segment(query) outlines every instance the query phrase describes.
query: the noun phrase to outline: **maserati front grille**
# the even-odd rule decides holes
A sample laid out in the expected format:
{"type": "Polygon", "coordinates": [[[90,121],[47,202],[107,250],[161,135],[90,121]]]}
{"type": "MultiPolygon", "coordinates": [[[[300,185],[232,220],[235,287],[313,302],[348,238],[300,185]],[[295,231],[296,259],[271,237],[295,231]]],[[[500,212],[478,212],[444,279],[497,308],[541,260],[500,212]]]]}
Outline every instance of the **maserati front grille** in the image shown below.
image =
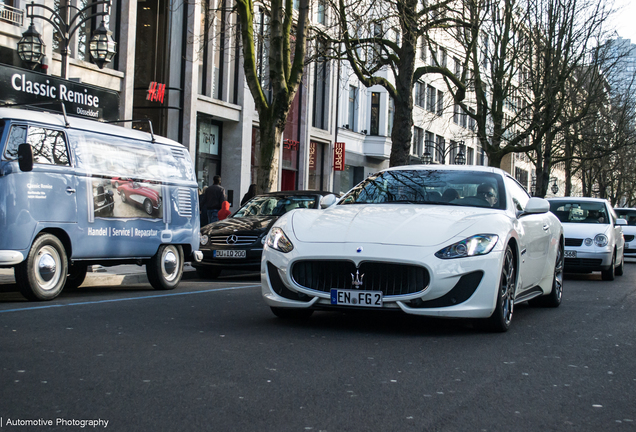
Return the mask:
{"type": "Polygon", "coordinates": [[[391,296],[411,294],[423,291],[428,286],[430,279],[428,271],[423,267],[413,265],[368,261],[362,262],[357,269],[352,261],[344,260],[325,260],[323,261],[299,261],[293,264],[291,274],[295,283],[302,287],[318,291],[327,292],[334,288],[339,289],[357,289],[371,291],[381,291],[384,296],[391,296]]]}

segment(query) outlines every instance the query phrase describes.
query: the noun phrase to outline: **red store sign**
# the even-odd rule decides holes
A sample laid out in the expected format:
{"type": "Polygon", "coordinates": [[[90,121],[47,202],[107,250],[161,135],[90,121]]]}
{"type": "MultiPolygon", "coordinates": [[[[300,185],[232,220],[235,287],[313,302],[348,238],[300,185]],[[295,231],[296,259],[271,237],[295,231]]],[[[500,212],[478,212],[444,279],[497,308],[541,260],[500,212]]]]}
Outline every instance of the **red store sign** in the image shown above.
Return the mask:
{"type": "Polygon", "coordinates": [[[334,145],[334,171],[344,171],[345,167],[345,142],[336,142],[334,145]]]}
{"type": "Polygon", "coordinates": [[[146,100],[153,101],[157,101],[163,104],[164,100],[165,92],[165,86],[167,85],[155,82],[150,82],[149,88],[147,92],[147,96],[146,100]]]}

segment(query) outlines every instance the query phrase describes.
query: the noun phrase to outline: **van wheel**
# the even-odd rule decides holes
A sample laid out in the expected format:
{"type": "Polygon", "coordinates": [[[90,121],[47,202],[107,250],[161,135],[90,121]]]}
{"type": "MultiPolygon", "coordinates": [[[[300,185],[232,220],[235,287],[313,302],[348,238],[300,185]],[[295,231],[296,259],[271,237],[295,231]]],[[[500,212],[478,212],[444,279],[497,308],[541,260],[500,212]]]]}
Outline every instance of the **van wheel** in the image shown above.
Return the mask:
{"type": "Polygon", "coordinates": [[[150,200],[148,199],[147,198],[144,202],[144,208],[147,214],[150,215],[152,214],[153,210],[152,204],[150,200]]]}
{"type": "Polygon", "coordinates": [[[146,270],[148,279],[154,289],[159,290],[170,290],[175,288],[179,283],[183,274],[184,256],[182,247],[178,245],[161,245],[155,255],[150,259],[146,265],[146,270]]]}
{"type": "Polygon", "coordinates": [[[34,241],[26,260],[15,267],[15,279],[22,295],[31,301],[51,300],[58,296],[64,287],[67,278],[68,264],[65,248],[58,238],[50,234],[40,234],[34,241]]]}
{"type": "Polygon", "coordinates": [[[69,266],[68,274],[64,288],[66,290],[74,290],[81,286],[85,279],[87,274],[87,265],[82,263],[76,263],[69,266]]]}

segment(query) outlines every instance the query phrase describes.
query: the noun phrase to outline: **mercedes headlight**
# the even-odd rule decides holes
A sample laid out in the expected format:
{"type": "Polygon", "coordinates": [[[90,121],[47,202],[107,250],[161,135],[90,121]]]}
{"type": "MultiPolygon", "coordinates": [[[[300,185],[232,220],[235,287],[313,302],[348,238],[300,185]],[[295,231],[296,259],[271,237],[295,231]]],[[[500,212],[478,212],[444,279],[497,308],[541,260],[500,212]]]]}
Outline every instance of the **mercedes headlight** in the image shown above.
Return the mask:
{"type": "Polygon", "coordinates": [[[207,245],[209,239],[207,235],[203,234],[202,236],[200,233],[200,244],[203,246],[207,245]]]}
{"type": "Polygon", "coordinates": [[[470,237],[446,247],[435,253],[435,256],[441,259],[450,259],[474,256],[487,254],[493,249],[497,242],[499,236],[491,234],[486,234],[482,235],[477,235],[470,237]]]}
{"type": "Polygon", "coordinates": [[[608,242],[608,239],[606,235],[602,234],[597,234],[594,239],[594,243],[599,247],[603,247],[607,246],[608,242]]]}
{"type": "Polygon", "coordinates": [[[293,250],[293,245],[289,239],[288,239],[283,230],[277,227],[273,227],[270,231],[267,237],[266,244],[270,247],[283,253],[287,253],[293,250]]]}

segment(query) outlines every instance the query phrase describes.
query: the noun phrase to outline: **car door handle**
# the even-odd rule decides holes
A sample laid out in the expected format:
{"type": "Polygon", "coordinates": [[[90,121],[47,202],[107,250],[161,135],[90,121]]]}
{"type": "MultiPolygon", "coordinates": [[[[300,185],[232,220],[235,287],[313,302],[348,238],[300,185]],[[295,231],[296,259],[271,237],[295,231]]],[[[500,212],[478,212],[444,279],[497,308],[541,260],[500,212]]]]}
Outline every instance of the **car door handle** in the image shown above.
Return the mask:
{"type": "Polygon", "coordinates": [[[76,192],[76,189],[69,187],[68,186],[66,190],[67,192],[67,193],[71,194],[76,192]]]}
{"type": "Polygon", "coordinates": [[[543,230],[545,231],[549,230],[550,226],[549,228],[549,225],[545,224],[544,226],[543,224],[543,230]]]}

